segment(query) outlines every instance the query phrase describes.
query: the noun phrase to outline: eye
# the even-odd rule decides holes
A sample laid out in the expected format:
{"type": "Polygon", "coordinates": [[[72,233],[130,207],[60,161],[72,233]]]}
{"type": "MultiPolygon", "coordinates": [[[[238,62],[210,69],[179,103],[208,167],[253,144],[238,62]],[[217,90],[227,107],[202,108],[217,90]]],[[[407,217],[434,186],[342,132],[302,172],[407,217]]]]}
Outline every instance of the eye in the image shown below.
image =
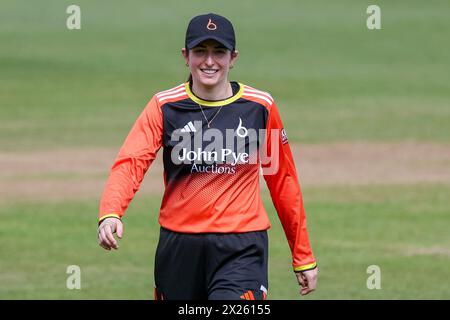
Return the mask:
{"type": "Polygon", "coordinates": [[[193,49],[194,53],[204,53],[205,51],[205,49],[201,48],[195,48],[193,49]]]}

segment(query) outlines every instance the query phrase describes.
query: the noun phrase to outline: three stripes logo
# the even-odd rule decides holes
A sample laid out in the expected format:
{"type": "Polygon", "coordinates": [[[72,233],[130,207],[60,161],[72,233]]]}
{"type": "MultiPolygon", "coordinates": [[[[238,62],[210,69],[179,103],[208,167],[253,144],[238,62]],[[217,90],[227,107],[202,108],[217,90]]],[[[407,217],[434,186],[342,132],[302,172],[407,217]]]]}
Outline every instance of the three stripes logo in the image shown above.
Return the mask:
{"type": "Polygon", "coordinates": [[[193,121],[189,121],[180,131],[184,133],[185,132],[197,132],[197,130],[194,126],[192,122],[193,121]]]}
{"type": "Polygon", "coordinates": [[[239,297],[243,300],[255,300],[255,298],[252,291],[250,290],[249,290],[242,295],[239,297]]]}
{"type": "MultiPolygon", "coordinates": [[[[249,290],[239,297],[243,300],[256,300],[254,295],[253,292],[254,291],[249,290]]],[[[262,285],[261,285],[260,289],[262,292],[262,296],[263,300],[266,300],[267,298],[267,288],[262,285]]]]}

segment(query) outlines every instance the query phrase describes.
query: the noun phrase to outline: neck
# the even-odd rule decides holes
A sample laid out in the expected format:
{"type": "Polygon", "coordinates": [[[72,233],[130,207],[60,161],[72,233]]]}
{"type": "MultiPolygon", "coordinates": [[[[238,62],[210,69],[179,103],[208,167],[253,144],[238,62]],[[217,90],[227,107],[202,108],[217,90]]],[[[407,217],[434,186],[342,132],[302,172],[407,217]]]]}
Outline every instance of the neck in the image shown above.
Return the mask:
{"type": "Polygon", "coordinates": [[[197,82],[193,82],[192,86],[192,90],[195,95],[201,99],[206,100],[223,100],[232,96],[232,91],[231,84],[227,81],[224,82],[211,87],[202,85],[197,82]]]}

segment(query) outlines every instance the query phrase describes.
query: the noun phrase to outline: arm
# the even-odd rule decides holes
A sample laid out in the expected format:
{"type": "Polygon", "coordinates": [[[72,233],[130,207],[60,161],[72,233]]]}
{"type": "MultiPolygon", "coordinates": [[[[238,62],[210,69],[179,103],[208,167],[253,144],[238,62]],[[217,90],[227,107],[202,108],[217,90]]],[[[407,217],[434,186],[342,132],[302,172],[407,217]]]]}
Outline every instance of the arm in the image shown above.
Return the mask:
{"type": "Polygon", "coordinates": [[[302,289],[302,294],[306,294],[315,288],[317,273],[317,265],[310,245],[306,222],[306,218],[300,185],[298,179],[295,164],[289,144],[284,130],[282,121],[275,103],[274,102],[269,110],[265,143],[266,152],[263,151],[262,162],[263,174],[270,192],[273,203],[281,222],[291,250],[293,259],[293,268],[297,275],[297,279],[304,289],[302,289]],[[306,275],[306,280],[302,277],[306,275]]]}
{"type": "Polygon", "coordinates": [[[117,249],[117,245],[111,233],[117,232],[118,236],[122,237],[122,224],[121,219],[125,212],[129,204],[138,190],[146,172],[155,158],[158,151],[162,145],[162,135],[163,127],[161,110],[154,96],[147,105],[136,121],[128,135],[117,156],[113,165],[100,202],[99,215],[99,222],[100,226],[98,232],[99,244],[106,249],[114,248],[117,249]]]}

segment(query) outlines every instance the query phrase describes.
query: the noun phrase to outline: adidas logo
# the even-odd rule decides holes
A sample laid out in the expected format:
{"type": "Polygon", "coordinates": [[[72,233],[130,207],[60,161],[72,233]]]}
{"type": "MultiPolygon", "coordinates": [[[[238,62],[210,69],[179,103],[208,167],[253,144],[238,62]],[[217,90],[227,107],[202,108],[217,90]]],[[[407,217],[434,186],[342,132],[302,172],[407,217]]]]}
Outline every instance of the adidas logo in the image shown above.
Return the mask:
{"type": "Polygon", "coordinates": [[[249,290],[242,295],[239,297],[243,300],[255,300],[255,298],[252,291],[250,290],[249,290]]]}
{"type": "Polygon", "coordinates": [[[180,131],[183,132],[197,132],[197,131],[192,122],[191,120],[190,122],[188,122],[183,128],[182,127],[180,131]]]}

